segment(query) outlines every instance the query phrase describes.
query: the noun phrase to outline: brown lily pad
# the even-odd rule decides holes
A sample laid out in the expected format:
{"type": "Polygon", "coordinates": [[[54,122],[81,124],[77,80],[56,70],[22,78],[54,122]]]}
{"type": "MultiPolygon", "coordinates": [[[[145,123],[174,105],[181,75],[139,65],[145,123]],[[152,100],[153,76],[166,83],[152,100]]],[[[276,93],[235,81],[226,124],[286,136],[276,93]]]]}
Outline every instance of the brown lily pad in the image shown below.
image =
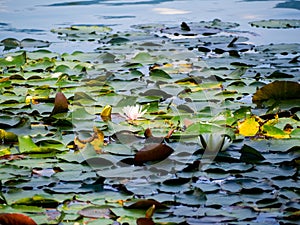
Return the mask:
{"type": "Polygon", "coordinates": [[[3,225],[36,225],[35,221],[34,221],[29,217],[25,215],[17,213],[2,213],[4,214],[0,214],[0,224],[3,225]]]}
{"type": "Polygon", "coordinates": [[[256,92],[253,96],[252,101],[254,102],[265,101],[271,99],[279,100],[298,99],[300,98],[300,85],[298,82],[288,81],[275,81],[271,83],[264,86],[258,90],[256,92]]]}
{"type": "Polygon", "coordinates": [[[156,161],[161,161],[165,159],[174,152],[174,150],[166,144],[161,143],[159,144],[151,144],[147,145],[137,152],[134,158],[134,163],[137,165],[141,165],[147,162],[156,161]]]}
{"type": "Polygon", "coordinates": [[[54,107],[52,111],[51,115],[54,115],[60,113],[64,113],[68,111],[68,101],[64,94],[62,92],[58,92],[55,97],[54,107]]]}

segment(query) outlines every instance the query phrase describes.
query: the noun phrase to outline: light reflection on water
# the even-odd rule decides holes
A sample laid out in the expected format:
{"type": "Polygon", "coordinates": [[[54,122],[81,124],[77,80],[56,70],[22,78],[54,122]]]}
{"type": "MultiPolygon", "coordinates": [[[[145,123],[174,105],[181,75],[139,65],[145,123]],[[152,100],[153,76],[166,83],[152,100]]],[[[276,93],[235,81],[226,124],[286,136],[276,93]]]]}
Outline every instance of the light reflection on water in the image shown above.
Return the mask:
{"type": "MultiPolygon", "coordinates": [[[[41,39],[56,42],[61,42],[56,35],[50,32],[50,29],[77,24],[98,24],[111,26],[115,30],[120,30],[129,29],[131,25],[145,23],[178,24],[183,21],[194,22],[205,20],[212,20],[216,18],[220,19],[224,21],[237,22],[240,24],[239,29],[257,33],[258,35],[250,37],[250,40],[256,44],[263,44],[285,42],[299,42],[299,29],[280,30],[268,29],[254,28],[249,25],[250,21],[265,19],[300,19],[300,15],[297,4],[299,5],[299,1],[294,1],[294,9],[282,8],[277,8],[284,3],[280,1],[214,0],[142,0],[138,1],[128,0],[94,0],[80,1],[72,0],[68,1],[54,0],[43,1],[39,0],[1,0],[0,5],[0,40],[10,37],[18,39],[30,38],[41,39]]],[[[292,5],[287,0],[286,5],[292,5]]]]}

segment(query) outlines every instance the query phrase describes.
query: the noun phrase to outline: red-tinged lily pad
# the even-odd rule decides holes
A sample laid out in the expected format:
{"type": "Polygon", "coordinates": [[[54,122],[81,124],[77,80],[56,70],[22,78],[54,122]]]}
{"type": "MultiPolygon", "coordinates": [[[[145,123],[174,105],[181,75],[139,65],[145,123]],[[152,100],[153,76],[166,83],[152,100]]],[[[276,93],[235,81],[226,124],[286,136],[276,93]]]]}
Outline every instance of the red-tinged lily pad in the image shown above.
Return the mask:
{"type": "Polygon", "coordinates": [[[137,152],[134,158],[134,161],[136,165],[141,165],[147,162],[156,161],[161,161],[165,159],[175,151],[172,148],[165,144],[149,144],[144,147],[137,152]]]}
{"type": "Polygon", "coordinates": [[[253,102],[257,102],[269,100],[271,99],[278,100],[299,99],[300,97],[300,85],[298,82],[288,81],[275,81],[271,83],[264,86],[258,90],[257,91],[253,96],[252,100],[253,102]]]}
{"type": "Polygon", "coordinates": [[[60,113],[64,113],[68,111],[68,101],[66,97],[62,92],[58,92],[55,97],[54,107],[51,114],[54,115],[60,113]]]}
{"type": "Polygon", "coordinates": [[[166,206],[159,202],[153,199],[141,199],[133,202],[129,202],[125,204],[124,208],[133,209],[147,209],[152,206],[155,205],[155,208],[159,209],[160,208],[166,208],[166,206]]]}
{"type": "Polygon", "coordinates": [[[35,221],[29,217],[25,215],[17,213],[3,213],[5,214],[0,214],[0,224],[3,225],[36,225],[35,221]]]}
{"type": "Polygon", "coordinates": [[[137,225],[155,225],[155,224],[151,218],[138,218],[136,222],[137,225]]]}

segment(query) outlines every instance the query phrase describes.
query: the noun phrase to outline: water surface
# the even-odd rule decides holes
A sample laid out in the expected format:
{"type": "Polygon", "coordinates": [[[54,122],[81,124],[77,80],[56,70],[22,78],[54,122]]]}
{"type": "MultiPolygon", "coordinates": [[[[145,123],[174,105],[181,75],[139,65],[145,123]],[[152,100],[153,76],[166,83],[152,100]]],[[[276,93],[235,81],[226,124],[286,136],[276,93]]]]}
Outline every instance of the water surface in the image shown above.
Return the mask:
{"type": "MultiPolygon", "coordinates": [[[[80,1],[72,0],[68,1],[56,0],[49,0],[45,1],[35,0],[2,0],[0,4],[0,40],[7,38],[15,38],[19,40],[26,38],[32,38],[45,40],[58,43],[50,46],[54,50],[68,50],[68,48],[62,48],[61,40],[58,40],[56,34],[51,34],[50,29],[58,27],[83,24],[90,25],[107,25],[112,27],[115,31],[119,31],[129,29],[131,25],[145,23],[178,24],[183,21],[190,22],[195,22],[205,20],[212,20],[216,18],[223,20],[223,21],[236,22],[240,24],[239,30],[244,30],[256,33],[258,35],[251,35],[249,40],[257,44],[279,43],[283,42],[287,43],[299,41],[299,29],[292,29],[286,30],[254,28],[249,25],[249,22],[256,20],[269,19],[300,19],[300,15],[299,11],[300,1],[288,1],[218,0],[142,0],[138,1],[128,0],[94,0],[80,1]]],[[[75,43],[69,44],[75,48],[75,43]]]]}

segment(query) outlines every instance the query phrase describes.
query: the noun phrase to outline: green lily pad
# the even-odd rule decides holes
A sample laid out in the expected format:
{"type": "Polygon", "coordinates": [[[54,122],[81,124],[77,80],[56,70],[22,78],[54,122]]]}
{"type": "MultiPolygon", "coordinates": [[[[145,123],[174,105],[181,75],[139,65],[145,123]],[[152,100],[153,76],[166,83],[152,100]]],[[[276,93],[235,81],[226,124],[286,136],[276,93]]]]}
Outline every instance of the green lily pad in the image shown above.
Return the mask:
{"type": "Polygon", "coordinates": [[[292,19],[272,19],[268,20],[265,20],[250,22],[251,26],[257,27],[268,28],[275,28],[279,29],[281,28],[285,29],[292,28],[300,28],[300,20],[292,19]]]}
{"type": "Polygon", "coordinates": [[[8,55],[4,58],[0,58],[0,66],[3,67],[8,67],[12,66],[19,67],[25,64],[26,62],[26,53],[24,50],[24,52],[17,54],[12,55],[8,55]]]}
{"type": "Polygon", "coordinates": [[[70,27],[53,29],[51,31],[60,35],[60,38],[65,39],[72,41],[93,41],[98,40],[101,36],[104,37],[107,33],[111,32],[112,29],[106,26],[90,25],[74,25],[70,27]]]}

